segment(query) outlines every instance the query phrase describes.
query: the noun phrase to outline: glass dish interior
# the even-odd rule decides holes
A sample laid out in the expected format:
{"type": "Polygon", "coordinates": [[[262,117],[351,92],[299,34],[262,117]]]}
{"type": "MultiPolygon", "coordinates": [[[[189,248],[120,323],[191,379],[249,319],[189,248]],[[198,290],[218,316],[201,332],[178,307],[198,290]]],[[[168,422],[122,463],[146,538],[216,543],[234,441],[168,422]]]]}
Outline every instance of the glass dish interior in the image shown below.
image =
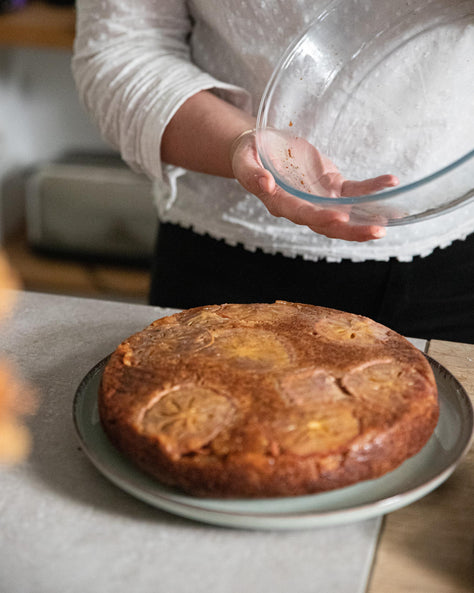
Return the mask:
{"type": "Polygon", "coordinates": [[[402,224],[437,215],[474,198],[474,0],[409,0],[402,3],[391,0],[335,0],[286,51],[270,79],[262,97],[257,120],[257,145],[261,160],[283,189],[318,204],[349,210],[353,223],[375,222],[388,225],[402,224]],[[360,180],[384,174],[395,174],[400,182],[398,186],[372,195],[336,199],[329,197],[319,184],[313,154],[301,139],[306,140],[334,163],[346,179],[360,180]]]}

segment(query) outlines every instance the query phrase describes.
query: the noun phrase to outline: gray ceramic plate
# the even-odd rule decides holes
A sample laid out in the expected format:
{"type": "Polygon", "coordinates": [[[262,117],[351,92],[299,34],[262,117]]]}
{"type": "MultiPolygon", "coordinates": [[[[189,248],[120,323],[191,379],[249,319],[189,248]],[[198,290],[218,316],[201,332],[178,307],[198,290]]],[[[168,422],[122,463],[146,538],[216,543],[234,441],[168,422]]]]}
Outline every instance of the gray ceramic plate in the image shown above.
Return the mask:
{"type": "Polygon", "coordinates": [[[440,364],[428,357],[437,381],[440,401],[440,418],[435,432],[422,450],[395,470],[380,478],[330,492],[307,496],[249,500],[204,499],[192,497],[162,485],[136,468],[113,447],[102,430],[98,414],[97,397],[102,371],[107,359],[100,362],[87,374],[77,389],[73,411],[76,430],[85,453],[101,473],[126,492],[162,510],[191,519],[211,524],[250,529],[291,529],[317,527],[346,523],[370,518],[388,513],[414,502],[436,488],[450,476],[470,445],[473,433],[473,409],[469,398],[460,383],[440,364]]]}

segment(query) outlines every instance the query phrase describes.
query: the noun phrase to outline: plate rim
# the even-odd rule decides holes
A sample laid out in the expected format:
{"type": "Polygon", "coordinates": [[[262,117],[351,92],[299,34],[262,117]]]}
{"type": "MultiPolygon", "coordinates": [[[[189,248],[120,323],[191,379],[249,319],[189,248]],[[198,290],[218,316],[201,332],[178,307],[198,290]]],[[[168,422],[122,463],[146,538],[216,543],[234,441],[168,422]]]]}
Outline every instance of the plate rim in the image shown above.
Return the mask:
{"type": "MultiPolygon", "coordinates": [[[[306,528],[350,523],[383,515],[413,503],[433,491],[450,477],[469,450],[474,440],[474,409],[472,401],[460,381],[444,366],[428,354],[423,353],[435,373],[441,374],[452,384],[458,406],[467,412],[467,417],[462,413],[462,421],[469,436],[459,445],[460,450],[455,460],[427,481],[402,492],[364,504],[337,509],[268,512],[210,508],[199,504],[202,499],[178,492],[169,494],[155,491],[146,484],[138,484],[133,476],[126,478],[102,461],[101,455],[91,447],[79,418],[79,410],[87,395],[87,388],[90,382],[101,373],[111,355],[107,355],[94,365],[84,376],[77,387],[73,401],[73,418],[76,435],[80,442],[82,450],[88,459],[100,473],[119,488],[134,497],[154,507],[173,514],[197,521],[217,525],[250,529],[285,529],[306,528]]],[[[117,450],[114,451],[123,463],[130,464],[138,474],[142,471],[117,450]]],[[[225,503],[228,499],[206,498],[202,501],[220,504],[225,503]]],[[[99,422],[93,430],[97,430],[108,440],[107,436],[99,422]]],[[[167,487],[156,480],[156,488],[167,487]]],[[[143,472],[144,480],[151,480],[150,476],[143,472]]],[[[383,480],[383,476],[365,483],[383,480]]],[[[306,495],[310,497],[316,497],[324,493],[306,495]]],[[[263,502],[267,499],[258,498],[252,500],[263,502]]],[[[97,406],[97,398],[92,406],[97,406]]]]}

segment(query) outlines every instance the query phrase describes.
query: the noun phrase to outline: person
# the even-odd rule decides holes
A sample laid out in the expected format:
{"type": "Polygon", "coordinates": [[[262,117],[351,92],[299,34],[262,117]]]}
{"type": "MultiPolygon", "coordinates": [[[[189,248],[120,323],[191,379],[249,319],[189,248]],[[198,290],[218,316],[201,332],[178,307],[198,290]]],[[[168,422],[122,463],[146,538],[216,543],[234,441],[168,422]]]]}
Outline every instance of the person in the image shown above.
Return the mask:
{"type": "MultiPolygon", "coordinates": [[[[108,142],[117,149],[130,167],[154,179],[159,230],[153,262],[150,295],[150,304],[180,308],[225,302],[270,302],[278,299],[317,304],[368,316],[410,337],[474,341],[474,207],[472,203],[432,219],[405,226],[352,225],[346,213],[320,208],[283,191],[258,159],[255,135],[256,109],[273,68],[290,41],[316,17],[327,3],[322,0],[269,1],[151,0],[131,1],[121,0],[77,0],[77,23],[72,68],[80,98],[108,142]]],[[[323,160],[318,178],[331,196],[366,194],[397,185],[397,178],[388,171],[377,178],[356,181],[345,179],[331,163],[323,160]]]]}

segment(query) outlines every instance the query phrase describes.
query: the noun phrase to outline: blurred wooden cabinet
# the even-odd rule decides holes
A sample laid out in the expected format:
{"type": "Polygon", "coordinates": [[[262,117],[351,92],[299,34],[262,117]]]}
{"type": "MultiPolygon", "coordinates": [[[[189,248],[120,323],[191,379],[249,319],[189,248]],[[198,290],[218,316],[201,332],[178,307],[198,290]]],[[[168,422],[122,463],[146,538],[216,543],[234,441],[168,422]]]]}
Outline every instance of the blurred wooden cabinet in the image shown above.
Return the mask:
{"type": "MultiPolygon", "coordinates": [[[[21,229],[17,234],[12,234],[3,245],[9,260],[20,278],[23,288],[27,290],[121,300],[143,303],[147,300],[149,277],[148,267],[144,262],[141,266],[112,263],[100,257],[87,259],[64,257],[41,253],[31,249],[27,241],[25,230],[21,229]]],[[[27,48],[50,50],[72,51],[75,32],[75,8],[66,6],[58,6],[37,0],[30,0],[24,8],[8,14],[0,14],[0,49],[12,50],[27,48]]],[[[51,59],[51,52],[46,52],[47,59],[51,59]]]]}
{"type": "Polygon", "coordinates": [[[44,2],[32,0],[24,8],[8,14],[0,14],[0,46],[25,47],[36,47],[66,49],[72,49],[75,31],[75,11],[73,7],[63,6],[56,6],[44,2]]]}

